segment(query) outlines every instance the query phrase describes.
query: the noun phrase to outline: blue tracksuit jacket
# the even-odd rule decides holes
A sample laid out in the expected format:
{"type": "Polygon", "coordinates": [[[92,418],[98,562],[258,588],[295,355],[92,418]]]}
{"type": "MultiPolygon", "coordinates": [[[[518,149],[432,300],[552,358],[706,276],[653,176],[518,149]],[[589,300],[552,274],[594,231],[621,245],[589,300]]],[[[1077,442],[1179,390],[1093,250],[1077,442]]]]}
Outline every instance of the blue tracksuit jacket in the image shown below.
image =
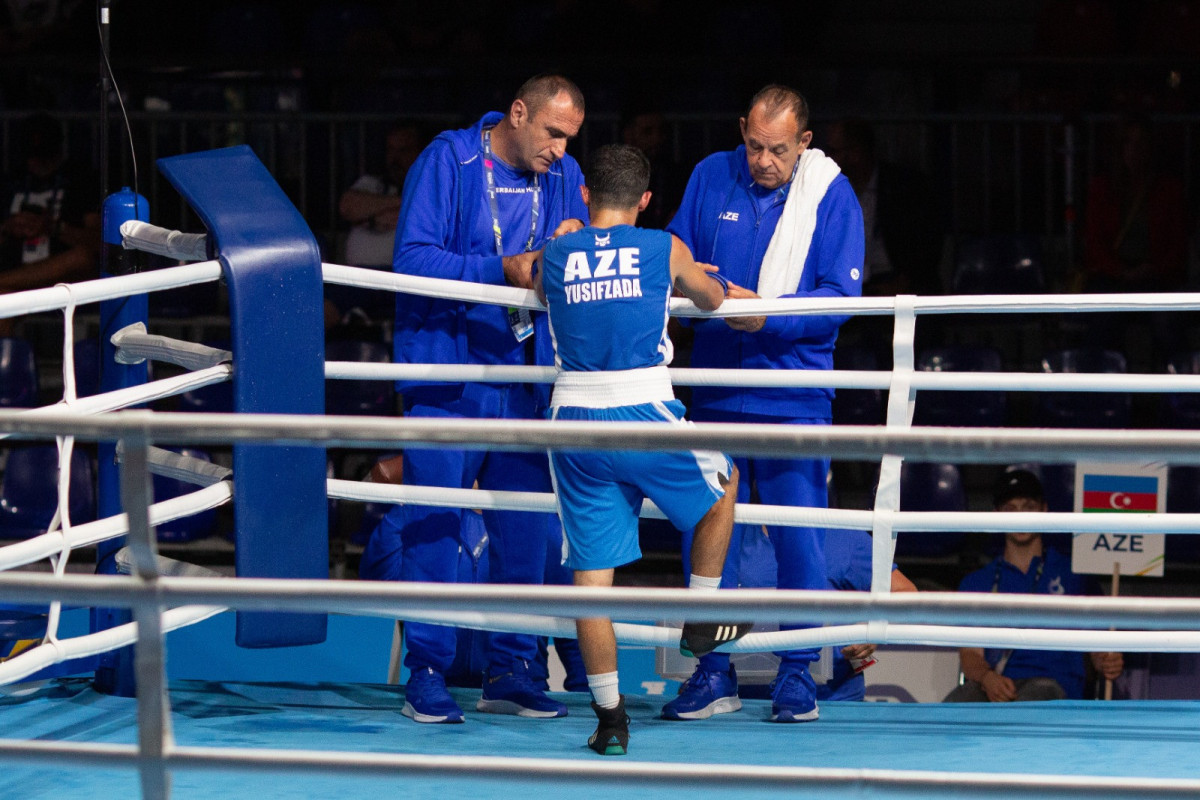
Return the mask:
{"type": "MultiPolygon", "coordinates": [[[[500,286],[506,286],[500,256],[496,255],[490,213],[486,194],[481,139],[482,128],[494,126],[504,115],[491,111],[470,128],[443,132],[421,153],[406,179],[398,225],[393,270],[404,274],[469,281],[500,286]]],[[[486,342],[468,341],[468,315],[482,313],[476,305],[398,293],[396,302],[395,359],[398,363],[482,363],[525,364],[525,347],[510,334],[486,342]]],[[[540,248],[564,218],[589,219],[579,191],[584,178],[577,162],[567,154],[540,178],[541,205],[535,249],[540,248]]],[[[461,386],[400,382],[396,385],[408,398],[438,387],[438,397],[461,394],[461,386]]],[[[538,313],[537,318],[537,363],[553,364],[553,348],[546,331],[545,315],[538,313]]],[[[529,223],[526,215],[523,228],[513,231],[505,225],[504,255],[520,254],[525,248],[529,223]]],[[[504,316],[505,309],[497,307],[493,313],[504,316]]]]}
{"type": "MultiPolygon", "coordinates": [[[[667,229],[687,243],[697,261],[717,265],[724,277],[745,288],[756,290],[762,260],[783,210],[789,185],[768,192],[752,182],[743,145],[735,150],[713,154],[701,162],[692,173],[680,207],[667,229]]],[[[747,368],[830,369],[838,329],[847,317],[841,316],[770,316],[762,330],[751,334],[733,330],[721,319],[696,321],[691,366],[701,368],[747,368]]],[[[840,174],[831,184],[818,207],[816,228],[798,288],[785,297],[860,297],[865,241],[861,208],[847,178],[840,174]]],[[[833,389],[747,389],[720,387],[694,387],[691,405],[694,411],[711,410],[793,418],[830,419],[833,389]]]]}

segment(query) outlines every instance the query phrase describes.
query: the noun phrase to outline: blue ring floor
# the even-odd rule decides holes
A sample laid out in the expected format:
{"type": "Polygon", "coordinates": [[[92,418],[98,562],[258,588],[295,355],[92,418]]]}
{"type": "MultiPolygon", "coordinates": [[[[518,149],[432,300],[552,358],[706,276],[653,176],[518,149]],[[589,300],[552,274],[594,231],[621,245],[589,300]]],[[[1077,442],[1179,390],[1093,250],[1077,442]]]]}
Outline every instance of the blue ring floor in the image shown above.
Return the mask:
{"type": "MultiPolygon", "coordinates": [[[[1200,701],[1152,701],[962,704],[825,703],[817,722],[791,725],[768,724],[769,701],[747,700],[742,711],[695,722],[669,722],[656,718],[663,698],[630,696],[626,704],[632,719],[629,761],[641,761],[1173,778],[1200,779],[1200,701]]],[[[584,694],[561,694],[570,714],[561,719],[533,720],[474,712],[478,690],[453,690],[468,719],[462,725],[419,725],[402,716],[403,687],[381,685],[217,682],[182,680],[170,684],[173,732],[179,745],[458,755],[466,761],[483,755],[600,760],[584,746],[595,722],[584,694]]],[[[325,776],[173,770],[172,797],[181,800],[205,798],[329,798],[390,797],[456,799],[519,798],[547,788],[535,779],[515,781],[325,776]]],[[[0,736],[6,738],[134,744],[137,734],[135,700],[97,694],[86,678],[63,678],[24,696],[0,696],[0,736]]],[[[134,769],[52,768],[7,762],[0,771],[0,798],[83,800],[140,797],[139,779],[134,769]]],[[[596,796],[695,797],[695,792],[662,787],[627,795],[617,787],[597,787],[596,796]]],[[[745,791],[722,796],[779,798],[779,791],[745,791]]],[[[872,796],[859,789],[832,796],[872,796]]]]}

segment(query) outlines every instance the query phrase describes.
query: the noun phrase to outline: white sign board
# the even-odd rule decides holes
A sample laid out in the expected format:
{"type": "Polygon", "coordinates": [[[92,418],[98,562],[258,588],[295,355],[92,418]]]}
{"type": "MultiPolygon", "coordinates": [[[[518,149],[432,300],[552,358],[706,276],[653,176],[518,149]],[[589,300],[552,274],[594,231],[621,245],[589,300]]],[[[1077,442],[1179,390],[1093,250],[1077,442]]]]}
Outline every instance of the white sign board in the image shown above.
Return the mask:
{"type": "MultiPolygon", "coordinates": [[[[1088,513],[1165,513],[1167,477],[1166,465],[1152,466],[1080,462],[1076,466],[1074,511],[1088,513]]],[[[1163,576],[1165,535],[1132,533],[1080,533],[1073,536],[1072,572],[1087,574],[1113,574],[1116,564],[1122,576],[1163,576]]]]}

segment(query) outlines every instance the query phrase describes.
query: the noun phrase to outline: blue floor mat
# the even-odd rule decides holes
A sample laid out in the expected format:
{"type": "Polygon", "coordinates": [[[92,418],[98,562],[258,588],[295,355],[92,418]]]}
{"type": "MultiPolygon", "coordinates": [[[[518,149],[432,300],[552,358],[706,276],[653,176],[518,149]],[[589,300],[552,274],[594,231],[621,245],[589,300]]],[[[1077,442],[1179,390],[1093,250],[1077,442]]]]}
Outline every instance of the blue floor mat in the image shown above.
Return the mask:
{"type": "MultiPolygon", "coordinates": [[[[742,711],[699,722],[668,722],[656,718],[663,698],[627,697],[627,708],[632,718],[630,754],[623,759],[600,759],[584,746],[595,724],[585,694],[559,694],[570,708],[565,719],[533,720],[474,712],[478,691],[453,690],[468,719],[463,725],[419,725],[402,716],[403,688],[384,685],[210,682],[182,680],[171,683],[172,724],[178,745],[449,755],[467,763],[480,756],[513,756],[629,763],[641,761],[860,769],[883,769],[1200,779],[1200,703],[1190,701],[1062,702],[1013,704],[823,703],[819,722],[795,725],[770,724],[768,701],[746,701],[742,711]]],[[[498,780],[430,778],[399,774],[389,778],[175,769],[172,774],[172,799],[247,798],[258,800],[293,798],[431,797],[440,800],[532,797],[548,789],[535,779],[498,780]]],[[[133,744],[137,737],[135,700],[97,694],[86,679],[59,679],[26,696],[0,697],[0,721],[5,739],[133,744]]],[[[9,762],[0,771],[0,798],[83,800],[139,797],[139,780],[135,770],[32,766],[9,762]]],[[[696,797],[695,789],[658,785],[653,787],[593,786],[581,796],[696,797]]],[[[850,786],[839,792],[821,791],[821,797],[931,796],[850,786]]],[[[723,797],[780,797],[780,789],[712,791],[723,797]]]]}

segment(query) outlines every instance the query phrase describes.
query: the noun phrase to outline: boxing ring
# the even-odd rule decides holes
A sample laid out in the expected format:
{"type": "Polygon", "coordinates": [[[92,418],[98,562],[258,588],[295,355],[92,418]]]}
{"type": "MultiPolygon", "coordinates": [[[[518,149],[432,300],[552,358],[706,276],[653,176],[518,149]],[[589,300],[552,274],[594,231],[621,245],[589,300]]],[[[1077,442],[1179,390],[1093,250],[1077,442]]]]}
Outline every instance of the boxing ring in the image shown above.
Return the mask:
{"type": "MultiPolygon", "coordinates": [[[[912,340],[918,316],[938,314],[1196,310],[1200,295],[959,297],[728,301],[716,316],[787,313],[893,315],[895,322],[892,372],[672,371],[680,385],[827,386],[888,391],[886,426],[663,425],[342,417],[267,408],[226,415],[120,410],[232,378],[244,395],[255,365],[236,332],[232,353],[153,335],[134,323],[112,336],[118,364],[156,358],[186,368],[186,375],[76,398],[69,352],[76,306],[226,278],[247,243],[216,229],[230,224],[221,212],[200,209],[209,237],[168,232],[134,222],[121,227],[128,243],[195,264],[0,297],[0,317],[53,309],[64,312],[64,398],[58,405],[27,411],[0,411],[0,434],[15,440],[55,439],[67,464],[75,442],[118,442],[121,512],[81,526],[70,522],[68,469],[59,481],[60,513],[42,536],[0,547],[0,598],[50,608],[44,641],[0,664],[2,717],[0,797],[200,796],[347,797],[374,791],[438,797],[501,797],[553,787],[616,796],[682,797],[705,791],[752,798],[803,788],[835,797],[1004,797],[1171,797],[1200,795],[1194,702],[1074,702],[980,705],[826,703],[814,725],[763,725],[766,701],[746,700],[744,711],[693,724],[656,720],[660,699],[629,697],[634,746],[618,761],[590,756],[583,744],[594,723],[584,695],[564,695],[570,715],[549,722],[473,714],[464,726],[420,726],[400,717],[404,689],[394,686],[245,684],[166,680],[164,633],[236,608],[239,642],[259,647],[309,644],[329,613],[424,621],[553,635],[573,632],[573,617],[601,613],[620,620],[671,619],[821,622],[826,627],[752,634],[727,649],[746,652],[856,643],[1137,651],[1200,652],[1200,600],[888,593],[896,533],[984,531],[1199,533],[1200,514],[899,512],[899,469],[904,460],[986,464],[1073,459],[1200,465],[1200,431],[910,428],[920,391],[1200,392],[1200,376],[915,372],[912,340]],[[680,589],[539,587],[347,582],[311,573],[323,554],[252,561],[232,579],[158,557],[153,525],[234,501],[239,545],[262,555],[285,540],[256,502],[281,507],[281,498],[252,491],[252,473],[273,453],[306,453],[328,447],[384,449],[401,445],[482,449],[715,449],[746,456],[821,455],[880,463],[880,482],[871,511],[738,505],[738,522],[866,530],[873,534],[873,590],[864,593],[744,590],[703,595],[680,589]],[[24,684],[49,666],[110,651],[135,643],[136,700],[99,692],[84,677],[24,684]],[[131,609],[132,620],[78,637],[58,638],[61,605],[131,609]],[[66,571],[72,550],[123,537],[114,575],[83,575],[66,571]],[[248,448],[231,470],[162,451],[159,445],[222,445],[248,448]],[[147,483],[151,473],[185,478],[201,487],[185,497],[152,504],[147,483]],[[20,569],[47,560],[49,573],[20,569]]],[[[282,500],[323,508],[327,499],[553,512],[553,495],[427,488],[326,479],[321,465],[322,492],[282,500]]],[[[319,264],[325,282],[458,300],[540,308],[531,292],[319,264]]],[[[368,364],[324,363],[327,380],[553,381],[552,368],[368,364]]],[[[620,622],[616,632],[621,643],[676,647],[678,628],[620,622]]],[[[709,317],[682,300],[673,300],[672,314],[709,317]]],[[[233,326],[261,312],[242,303],[233,326]]],[[[662,516],[648,503],[643,516],[662,516]]]]}

